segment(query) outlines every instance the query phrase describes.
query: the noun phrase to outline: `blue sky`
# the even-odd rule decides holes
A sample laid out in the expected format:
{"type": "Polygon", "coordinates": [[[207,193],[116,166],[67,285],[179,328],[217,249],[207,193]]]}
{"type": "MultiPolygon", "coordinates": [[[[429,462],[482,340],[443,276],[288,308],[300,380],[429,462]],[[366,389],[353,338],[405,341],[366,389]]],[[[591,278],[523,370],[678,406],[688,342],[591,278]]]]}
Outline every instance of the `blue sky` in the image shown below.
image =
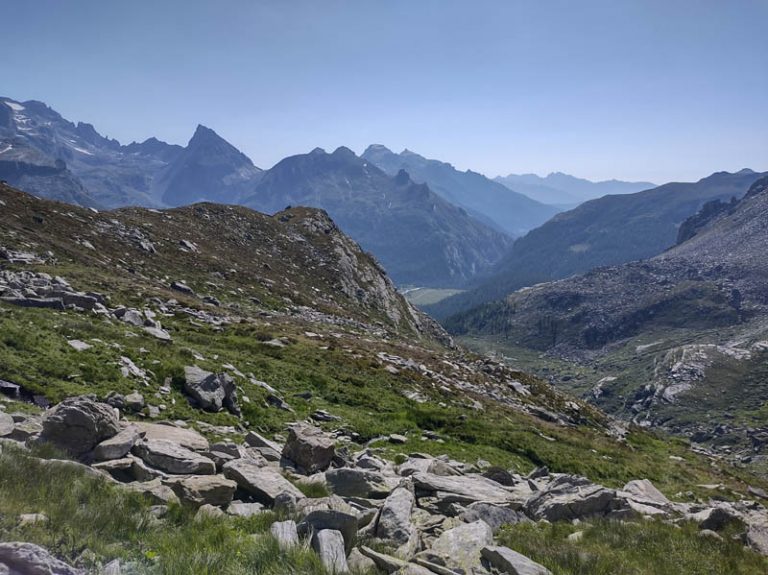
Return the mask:
{"type": "Polygon", "coordinates": [[[102,0],[3,0],[0,11],[4,22],[0,39],[0,93],[14,99],[41,99],[71,120],[92,122],[99,131],[126,143],[154,135],[169,142],[185,144],[199,122],[214,129],[266,169],[286,155],[345,145],[360,153],[368,143],[382,143],[397,151],[406,148],[493,176],[505,173],[562,171],[589,178],[645,179],[657,182],[697,179],[717,170],[768,169],[768,0],[582,0],[578,1],[450,0],[181,0],[106,2],[102,0]]]}

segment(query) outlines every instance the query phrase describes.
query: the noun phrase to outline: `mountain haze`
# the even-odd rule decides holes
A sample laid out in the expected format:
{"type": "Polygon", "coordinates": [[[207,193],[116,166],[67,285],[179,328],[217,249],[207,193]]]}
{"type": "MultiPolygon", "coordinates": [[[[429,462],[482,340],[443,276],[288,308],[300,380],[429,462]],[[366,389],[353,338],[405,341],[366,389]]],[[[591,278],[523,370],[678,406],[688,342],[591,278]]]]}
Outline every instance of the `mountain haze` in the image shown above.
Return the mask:
{"type": "Polygon", "coordinates": [[[522,194],[511,190],[487,178],[481,174],[468,170],[464,172],[457,171],[451,164],[429,159],[407,150],[397,154],[382,145],[370,145],[361,156],[390,175],[394,175],[405,169],[415,182],[428,184],[433,191],[447,200],[463,208],[485,222],[491,222],[500,229],[513,236],[518,236],[540,225],[558,212],[556,208],[545,205],[522,194]]]}

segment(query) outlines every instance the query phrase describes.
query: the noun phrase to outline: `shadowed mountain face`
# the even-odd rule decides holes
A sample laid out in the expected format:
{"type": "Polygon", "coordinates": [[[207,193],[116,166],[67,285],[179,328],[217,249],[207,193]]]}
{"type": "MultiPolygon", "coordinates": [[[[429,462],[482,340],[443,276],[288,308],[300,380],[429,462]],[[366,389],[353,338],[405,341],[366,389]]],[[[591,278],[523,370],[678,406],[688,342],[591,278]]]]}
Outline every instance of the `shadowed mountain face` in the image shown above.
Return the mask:
{"type": "Polygon", "coordinates": [[[542,224],[558,212],[557,208],[543,204],[472,171],[460,172],[450,164],[425,158],[407,150],[397,155],[383,145],[370,145],[361,156],[389,174],[394,175],[401,170],[406,170],[415,182],[428,184],[430,189],[445,199],[464,208],[479,219],[489,223],[513,236],[518,236],[542,224]]]}
{"type": "Polygon", "coordinates": [[[554,171],[544,178],[535,174],[530,174],[499,176],[494,181],[545,204],[574,207],[582,202],[608,195],[613,195],[634,193],[656,187],[656,184],[648,182],[630,182],[615,180],[611,180],[595,182],[585,179],[554,171]]]}
{"type": "Polygon", "coordinates": [[[223,203],[237,203],[244,193],[250,192],[262,174],[262,170],[254,166],[249,158],[211,130],[203,126],[199,126],[186,148],[174,158],[158,177],[158,187],[163,190],[162,199],[166,205],[183,205],[205,200],[223,203]]]}
{"type": "Polygon", "coordinates": [[[325,209],[343,229],[365,249],[374,253],[397,283],[442,287],[462,285],[471,277],[486,270],[501,257],[510,244],[509,237],[485,225],[431,191],[427,185],[414,183],[406,172],[402,171],[392,178],[370,162],[360,158],[347,148],[340,148],[330,154],[318,148],[308,154],[286,158],[264,174],[251,196],[243,203],[260,211],[271,213],[290,205],[305,205],[325,209]]]}
{"type": "Polygon", "coordinates": [[[185,204],[202,200],[236,202],[242,194],[254,186],[261,172],[248,158],[209,129],[200,125],[186,148],[166,143],[154,138],[124,146],[115,140],[101,136],[91,124],[70,122],[40,101],[18,102],[0,97],[0,177],[25,190],[44,197],[87,206],[116,207],[131,205],[154,207],[185,204]]]}
{"type": "Polygon", "coordinates": [[[497,266],[496,274],[492,279],[475,290],[449,298],[430,308],[430,313],[442,318],[502,297],[517,289],[582,273],[599,266],[613,265],[655,256],[676,243],[679,226],[689,217],[694,214],[707,202],[741,197],[761,175],[750,170],[743,170],[736,173],[719,172],[694,183],[669,183],[654,189],[627,195],[608,196],[587,202],[573,210],[559,214],[548,222],[515,242],[512,249],[497,266]]]}

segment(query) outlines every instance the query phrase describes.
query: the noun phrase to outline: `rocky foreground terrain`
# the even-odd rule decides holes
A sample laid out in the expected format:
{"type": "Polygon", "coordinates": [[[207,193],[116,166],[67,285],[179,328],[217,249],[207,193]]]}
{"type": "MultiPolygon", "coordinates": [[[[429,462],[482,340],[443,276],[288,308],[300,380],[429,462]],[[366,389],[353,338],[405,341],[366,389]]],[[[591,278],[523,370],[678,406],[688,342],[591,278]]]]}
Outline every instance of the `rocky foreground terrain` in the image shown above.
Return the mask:
{"type": "Polygon", "coordinates": [[[269,217],[243,208],[205,204],[165,211],[130,209],[104,213],[40,200],[2,185],[0,203],[0,573],[314,573],[510,574],[764,573],[768,567],[768,483],[715,454],[695,452],[689,444],[625,424],[535,378],[456,346],[439,327],[411,307],[398,293],[377,263],[346,238],[322,211],[294,208],[269,217]]]}

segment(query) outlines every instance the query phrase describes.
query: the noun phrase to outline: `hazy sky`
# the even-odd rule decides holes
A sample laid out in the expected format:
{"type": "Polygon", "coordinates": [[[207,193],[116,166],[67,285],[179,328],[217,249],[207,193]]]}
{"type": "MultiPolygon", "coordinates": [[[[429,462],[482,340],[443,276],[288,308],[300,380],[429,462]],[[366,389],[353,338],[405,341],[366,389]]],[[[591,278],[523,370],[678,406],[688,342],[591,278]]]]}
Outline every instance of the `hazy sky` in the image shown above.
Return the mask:
{"type": "Polygon", "coordinates": [[[409,149],[493,176],[506,173],[563,171],[590,178],[644,179],[657,182],[697,179],[711,172],[749,167],[768,171],[768,0],[464,0],[129,0],[0,0],[0,94],[17,99],[41,99],[71,120],[92,122],[99,131],[126,143],[154,135],[169,142],[186,143],[198,122],[211,127],[266,169],[286,155],[345,145],[359,153],[371,142],[409,149]]]}

